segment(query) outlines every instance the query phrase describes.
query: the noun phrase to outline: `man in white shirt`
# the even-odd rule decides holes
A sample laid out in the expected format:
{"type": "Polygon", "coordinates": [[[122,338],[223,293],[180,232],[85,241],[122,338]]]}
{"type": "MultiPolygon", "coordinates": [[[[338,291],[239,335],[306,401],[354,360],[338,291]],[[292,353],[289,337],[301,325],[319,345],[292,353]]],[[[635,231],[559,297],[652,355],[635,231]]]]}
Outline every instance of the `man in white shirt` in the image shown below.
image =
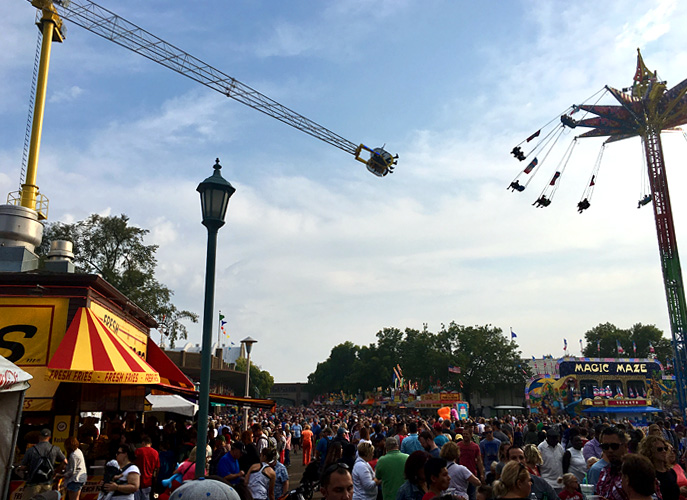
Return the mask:
{"type": "Polygon", "coordinates": [[[564,488],[557,481],[563,474],[562,460],[565,451],[559,441],[559,432],[552,428],[547,431],[546,440],[539,444],[538,448],[541,454],[543,462],[540,466],[541,477],[558,493],[564,488]]]}

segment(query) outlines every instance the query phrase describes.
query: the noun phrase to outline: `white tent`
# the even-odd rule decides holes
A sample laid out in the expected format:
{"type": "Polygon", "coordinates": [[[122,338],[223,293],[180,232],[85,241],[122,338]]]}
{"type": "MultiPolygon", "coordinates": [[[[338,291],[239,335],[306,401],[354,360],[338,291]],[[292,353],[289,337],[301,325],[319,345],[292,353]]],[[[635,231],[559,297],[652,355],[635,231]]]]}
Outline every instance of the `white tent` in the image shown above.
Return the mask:
{"type": "Polygon", "coordinates": [[[150,411],[155,412],[167,412],[174,413],[186,416],[193,417],[198,410],[198,405],[189,401],[178,395],[151,395],[146,396],[146,399],[151,405],[150,411]]]}
{"type": "Polygon", "coordinates": [[[5,499],[9,490],[9,486],[19,425],[21,418],[25,391],[31,385],[27,382],[33,377],[0,355],[0,496],[5,499]]]}

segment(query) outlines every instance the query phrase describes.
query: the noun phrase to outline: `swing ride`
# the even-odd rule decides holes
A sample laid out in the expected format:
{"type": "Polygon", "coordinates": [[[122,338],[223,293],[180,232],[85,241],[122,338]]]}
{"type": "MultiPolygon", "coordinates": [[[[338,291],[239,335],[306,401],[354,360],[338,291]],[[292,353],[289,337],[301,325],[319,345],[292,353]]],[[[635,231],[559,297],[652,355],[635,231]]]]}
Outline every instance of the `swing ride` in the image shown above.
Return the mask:
{"type": "MultiPolygon", "coordinates": [[[[546,159],[558,139],[568,131],[580,127],[592,129],[573,139],[550,181],[533,204],[538,208],[550,206],[578,138],[607,137],[602,146],[587,185],[577,208],[580,214],[590,207],[604,149],[608,144],[636,136],[640,137],[643,145],[650,190],[638,201],[638,209],[652,202],[658,238],[661,262],[669,312],[678,400],[682,417],[686,417],[687,403],[687,309],[660,135],[663,130],[673,130],[687,122],[687,78],[668,91],[666,81],[659,80],[657,73],[647,70],[638,48],[637,65],[632,86],[621,90],[606,86],[593,96],[588,101],[601,94],[593,104],[572,105],[560,117],[560,122],[544,135],[527,154],[521,149],[543,133],[541,128],[510,151],[517,160],[524,161],[529,157],[534,157],[524,170],[517,175],[507,189],[523,192],[546,159]],[[607,92],[618,101],[619,105],[596,105],[607,92]],[[572,116],[582,112],[584,116],[577,120],[572,116]],[[597,115],[588,118],[587,114],[597,115]]],[[[554,118],[544,128],[558,121],[554,118]]]]}

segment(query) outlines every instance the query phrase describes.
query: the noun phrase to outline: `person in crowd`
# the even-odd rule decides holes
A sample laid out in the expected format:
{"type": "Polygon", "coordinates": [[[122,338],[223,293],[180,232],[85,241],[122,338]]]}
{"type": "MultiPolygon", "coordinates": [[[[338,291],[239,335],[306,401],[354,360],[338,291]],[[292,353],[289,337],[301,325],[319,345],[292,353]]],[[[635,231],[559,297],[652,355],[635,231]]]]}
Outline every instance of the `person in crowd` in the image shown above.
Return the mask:
{"type": "Polygon", "coordinates": [[[275,459],[268,464],[274,469],[275,475],[275,479],[274,494],[275,500],[277,500],[289,491],[289,476],[288,472],[286,468],[283,464],[279,462],[277,453],[275,453],[275,459]]]}
{"type": "Polygon", "coordinates": [[[447,469],[450,479],[450,484],[448,488],[448,493],[467,499],[468,497],[468,486],[471,485],[475,488],[481,486],[481,481],[466,467],[457,463],[456,462],[459,456],[459,449],[457,444],[453,442],[448,442],[441,448],[440,457],[447,462],[447,469]]]}
{"type": "Polygon", "coordinates": [[[530,421],[527,426],[527,431],[524,436],[524,445],[532,444],[535,445],[539,445],[537,428],[535,423],[530,421]]]}
{"type": "Polygon", "coordinates": [[[104,491],[113,493],[117,500],[135,500],[135,493],[140,489],[140,471],[134,463],[136,459],[135,448],[130,444],[124,444],[117,447],[116,458],[121,473],[114,477],[113,481],[103,484],[104,491]]]}
{"type": "Polygon", "coordinates": [[[301,445],[302,432],[303,428],[298,421],[295,421],[291,427],[292,438],[291,443],[294,456],[297,455],[297,452],[301,445]]]}
{"type": "Polygon", "coordinates": [[[375,477],[375,473],[369,462],[374,458],[374,449],[371,443],[364,442],[360,442],[357,447],[358,457],[355,461],[352,471],[352,476],[354,487],[353,500],[376,500],[378,493],[378,486],[382,482],[375,477]]]}
{"type": "Polygon", "coordinates": [[[331,428],[325,427],[322,431],[322,437],[316,445],[315,456],[316,459],[320,465],[320,470],[324,471],[326,459],[328,454],[330,445],[332,441],[332,432],[331,428]]]}
{"type": "Polygon", "coordinates": [[[564,453],[562,461],[562,469],[563,473],[573,473],[579,482],[583,482],[585,476],[587,472],[587,464],[582,451],[583,445],[582,438],[579,434],[575,434],[571,439],[571,445],[564,453]]]}
{"type": "Polygon", "coordinates": [[[260,463],[260,456],[254,443],[253,442],[253,434],[251,429],[241,432],[241,441],[243,444],[243,452],[239,461],[241,469],[245,473],[255,464],[260,463]]]}
{"type": "Polygon", "coordinates": [[[242,442],[238,441],[235,441],[231,443],[230,451],[227,453],[219,460],[217,468],[217,474],[233,485],[239,484],[244,479],[245,473],[240,467],[240,460],[243,454],[244,446],[242,442]]]}
{"type": "Polygon", "coordinates": [[[440,449],[437,445],[431,432],[427,431],[424,431],[419,434],[418,438],[419,442],[422,447],[427,453],[434,458],[439,458],[440,449]]]}
{"type": "Polygon", "coordinates": [[[404,481],[404,469],[406,461],[409,456],[404,453],[400,452],[398,440],[394,437],[388,437],[385,444],[386,448],[386,454],[380,457],[375,468],[375,474],[377,479],[381,481],[382,489],[382,500],[396,500],[398,490],[404,481]]]}
{"type": "Polygon", "coordinates": [[[539,468],[543,461],[539,450],[537,445],[532,444],[528,444],[524,447],[523,452],[525,457],[526,465],[531,475],[540,476],[539,468]]]}
{"type": "MultiPolygon", "coordinates": [[[[323,470],[336,463],[339,463],[342,457],[343,449],[341,443],[337,442],[332,442],[329,446],[326,457],[325,458],[323,470]]],[[[350,465],[349,468],[350,471],[350,465]]]]}
{"type": "Polygon", "coordinates": [[[492,500],[493,496],[493,489],[490,485],[483,484],[477,488],[476,495],[476,500],[492,500]]]}
{"type": "Polygon", "coordinates": [[[510,499],[515,499],[528,500],[530,496],[532,481],[531,477],[525,465],[516,461],[509,461],[503,469],[501,476],[498,480],[494,482],[493,489],[494,494],[497,498],[510,499]]]}
{"type": "Polygon", "coordinates": [[[662,500],[678,500],[680,495],[680,489],[677,483],[677,475],[675,471],[668,462],[669,442],[661,436],[655,435],[648,435],[640,442],[638,452],[650,460],[655,470],[656,477],[660,483],[660,489],[662,500]]]}
{"type": "MultiPolygon", "coordinates": [[[[180,474],[182,477],[182,482],[195,479],[196,474],[196,456],[197,448],[193,447],[190,451],[188,456],[174,471],[173,475],[180,474]]],[[[210,454],[211,449],[207,445],[206,458],[206,462],[209,462],[210,454]]],[[[203,475],[207,475],[207,470],[205,470],[203,475]]]]}
{"type": "Polygon", "coordinates": [[[211,441],[212,443],[212,456],[210,461],[209,472],[211,476],[217,474],[217,468],[219,461],[227,452],[226,443],[226,439],[224,435],[219,435],[211,441]]]}
{"type": "MultiPolygon", "coordinates": [[[[537,500],[548,500],[557,498],[557,494],[548,482],[536,475],[530,474],[532,482],[531,494],[532,492],[537,500]]],[[[508,458],[509,462],[517,462],[523,465],[527,470],[525,455],[522,449],[512,446],[508,451],[508,458]]]]}
{"type": "Polygon", "coordinates": [[[676,473],[677,479],[677,483],[680,488],[680,496],[687,498],[687,476],[684,469],[677,462],[677,455],[673,447],[671,446],[668,453],[668,464],[676,473]]]}
{"type": "Polygon", "coordinates": [[[499,460],[496,467],[496,478],[499,477],[503,468],[508,461],[507,454],[508,451],[511,446],[511,443],[507,441],[502,442],[499,448],[499,452],[498,456],[499,460]]]}
{"type": "Polygon", "coordinates": [[[599,424],[594,427],[594,438],[590,440],[584,445],[583,450],[583,455],[586,461],[593,457],[600,459],[603,451],[601,447],[600,440],[602,432],[607,425],[603,424],[599,424]]]}
{"type": "Polygon", "coordinates": [[[560,482],[563,486],[563,490],[558,495],[561,500],[583,500],[584,498],[581,492],[578,480],[575,474],[571,473],[565,473],[560,479],[559,477],[560,482]]]}
{"type": "Polygon", "coordinates": [[[510,440],[509,436],[502,431],[502,424],[498,419],[494,419],[492,423],[493,437],[498,440],[502,443],[506,443],[511,444],[511,440],[510,440]]]}
{"type": "MultiPolygon", "coordinates": [[[[462,429],[462,434],[463,440],[458,442],[459,452],[459,464],[468,468],[472,474],[478,478],[482,484],[486,479],[484,464],[482,459],[479,445],[473,441],[473,432],[471,426],[467,425],[462,429]]],[[[476,500],[476,489],[474,485],[470,484],[468,486],[467,493],[470,500],[476,500]]]]}
{"type": "Polygon", "coordinates": [[[290,455],[292,446],[292,435],[290,431],[290,427],[287,423],[284,430],[285,443],[284,454],[284,464],[286,467],[290,467],[291,463],[290,459],[290,455]]]}
{"type": "Polygon", "coordinates": [[[450,478],[446,466],[446,462],[443,458],[430,457],[425,464],[424,468],[427,490],[422,500],[430,500],[436,497],[440,497],[443,491],[449,487],[450,483],[450,478]]]}
{"type": "Polygon", "coordinates": [[[649,500],[653,499],[656,492],[655,487],[656,479],[655,470],[650,460],[644,456],[637,454],[632,454],[626,456],[622,462],[621,469],[621,486],[623,493],[628,500],[649,500]]]}
{"type": "Polygon", "coordinates": [[[82,489],[87,480],[87,472],[85,459],[83,454],[79,447],[79,440],[75,437],[71,436],[65,441],[64,446],[67,453],[68,464],[63,477],[63,481],[66,486],[67,496],[68,500],[78,500],[82,489]]]}
{"type": "Polygon", "coordinates": [[[484,437],[479,444],[481,456],[482,456],[485,470],[490,470],[492,462],[498,462],[498,453],[500,448],[501,442],[493,436],[493,431],[491,426],[485,426],[485,429],[483,433],[484,437]]]}
{"type": "Polygon", "coordinates": [[[268,464],[276,459],[276,449],[267,447],[262,450],[260,457],[260,462],[251,466],[245,476],[245,483],[252,496],[253,500],[275,500],[275,490],[276,474],[274,469],[268,464]]]}
{"type": "Polygon", "coordinates": [[[313,435],[311,428],[309,424],[305,424],[305,425],[301,434],[301,439],[303,459],[302,464],[306,466],[310,463],[312,455],[313,435]]]}
{"type": "Polygon", "coordinates": [[[623,458],[627,453],[627,435],[621,430],[616,427],[607,427],[602,430],[601,437],[601,447],[609,463],[601,471],[595,489],[595,493],[603,497],[607,500],[626,500],[625,495],[622,489],[622,480],[621,469],[623,458]]]}
{"type": "MultiPolygon", "coordinates": [[[[405,463],[404,470],[404,475],[406,480],[400,487],[397,494],[396,500],[421,500],[426,492],[426,486],[424,470],[424,466],[430,455],[422,449],[411,453],[405,463]]],[[[404,442],[408,439],[407,437],[404,442]]]]}
{"type": "Polygon", "coordinates": [[[561,489],[557,479],[563,474],[563,456],[565,451],[559,441],[560,436],[557,430],[552,427],[547,431],[546,440],[537,446],[541,454],[543,463],[540,466],[540,473],[542,478],[553,488],[557,491],[561,489]]]}
{"type": "Polygon", "coordinates": [[[418,429],[416,421],[411,421],[408,426],[409,434],[405,437],[400,445],[400,451],[405,454],[409,455],[416,451],[423,450],[423,447],[419,441],[418,434],[418,429]]]}
{"type": "Polygon", "coordinates": [[[142,446],[135,450],[135,454],[136,458],[135,462],[140,472],[140,500],[150,500],[150,496],[153,484],[155,484],[160,467],[160,463],[159,454],[156,450],[152,448],[152,442],[151,437],[144,435],[141,442],[142,446]]]}
{"type": "Polygon", "coordinates": [[[354,488],[352,477],[349,468],[345,464],[335,463],[324,470],[320,482],[320,492],[325,500],[352,500],[354,488]]]}
{"type": "Polygon", "coordinates": [[[57,463],[60,468],[67,465],[67,460],[60,449],[50,443],[51,433],[49,429],[45,428],[40,431],[38,443],[27,451],[24,456],[18,470],[25,473],[26,482],[22,496],[23,500],[27,500],[42,492],[51,490],[55,472],[60,470],[54,468],[57,463]],[[53,465],[53,470],[52,474],[45,475],[39,472],[39,466],[46,461],[53,465]]]}

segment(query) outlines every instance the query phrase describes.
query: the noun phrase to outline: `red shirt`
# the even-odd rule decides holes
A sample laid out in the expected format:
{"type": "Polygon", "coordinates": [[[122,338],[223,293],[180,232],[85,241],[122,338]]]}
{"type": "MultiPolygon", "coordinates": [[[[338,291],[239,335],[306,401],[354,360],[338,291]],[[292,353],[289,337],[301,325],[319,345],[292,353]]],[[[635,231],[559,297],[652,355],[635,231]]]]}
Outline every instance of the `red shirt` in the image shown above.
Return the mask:
{"type": "Polygon", "coordinates": [[[560,500],[583,500],[583,496],[581,492],[577,491],[573,492],[569,492],[568,490],[564,490],[558,495],[560,500]]]}
{"type": "Polygon", "coordinates": [[[460,450],[460,454],[459,463],[469,469],[472,474],[479,478],[478,471],[476,465],[477,461],[481,460],[480,447],[472,441],[468,442],[464,440],[457,443],[460,450]]]}
{"type": "Polygon", "coordinates": [[[151,447],[144,446],[135,450],[136,460],[135,462],[140,471],[140,488],[147,488],[152,486],[152,480],[154,472],[160,468],[159,453],[151,447]]]}

